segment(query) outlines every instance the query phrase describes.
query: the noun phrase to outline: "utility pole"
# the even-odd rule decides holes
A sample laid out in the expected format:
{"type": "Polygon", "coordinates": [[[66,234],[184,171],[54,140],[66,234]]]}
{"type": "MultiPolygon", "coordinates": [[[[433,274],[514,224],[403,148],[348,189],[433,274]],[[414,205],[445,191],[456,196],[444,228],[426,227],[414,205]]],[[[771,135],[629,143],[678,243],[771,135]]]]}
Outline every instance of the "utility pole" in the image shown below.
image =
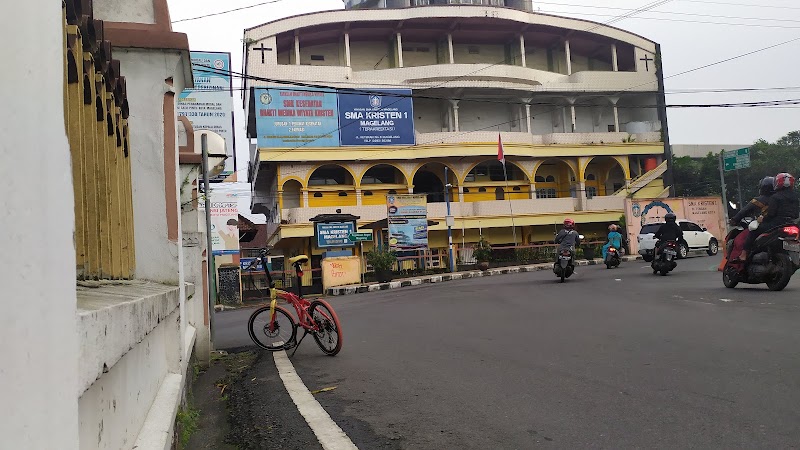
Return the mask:
{"type": "MultiPolygon", "coordinates": [[[[214,275],[214,259],[212,247],[211,226],[211,215],[210,211],[211,207],[210,194],[209,172],[208,151],[208,141],[206,133],[201,133],[201,143],[203,167],[203,179],[205,203],[206,236],[207,244],[206,254],[207,258],[208,296],[210,341],[213,349],[214,342],[215,320],[216,288],[216,283],[214,275]]],[[[264,270],[269,270],[265,266],[264,270]]]]}
{"type": "Polygon", "coordinates": [[[728,211],[728,204],[726,191],[726,187],[724,175],[724,159],[723,161],[724,150],[719,153],[719,168],[721,183],[722,200],[723,204],[723,209],[726,226],[729,222],[728,211]]]}
{"type": "Polygon", "coordinates": [[[444,171],[445,191],[446,213],[446,220],[448,239],[449,263],[449,270],[451,273],[455,272],[455,264],[453,248],[452,231],[452,227],[454,220],[451,214],[449,194],[450,192],[451,186],[448,181],[448,173],[449,169],[445,165],[444,171]]]}

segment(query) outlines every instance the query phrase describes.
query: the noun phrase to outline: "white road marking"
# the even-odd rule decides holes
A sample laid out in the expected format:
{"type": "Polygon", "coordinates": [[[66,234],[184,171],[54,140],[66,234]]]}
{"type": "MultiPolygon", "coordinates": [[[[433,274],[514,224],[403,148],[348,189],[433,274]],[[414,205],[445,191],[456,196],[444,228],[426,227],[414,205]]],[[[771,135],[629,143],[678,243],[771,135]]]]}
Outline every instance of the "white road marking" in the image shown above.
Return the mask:
{"type": "Polygon", "coordinates": [[[720,299],[720,301],[725,302],[732,302],[735,300],[729,299],[720,299]]]}
{"type": "Polygon", "coordinates": [[[287,390],[299,411],[315,434],[324,450],[357,450],[356,446],[344,432],[331,418],[309,391],[295,370],[285,351],[273,352],[275,364],[287,390]]]}
{"type": "Polygon", "coordinates": [[[623,280],[621,279],[617,278],[619,279],[615,279],[615,281],[619,282],[623,280]]]}

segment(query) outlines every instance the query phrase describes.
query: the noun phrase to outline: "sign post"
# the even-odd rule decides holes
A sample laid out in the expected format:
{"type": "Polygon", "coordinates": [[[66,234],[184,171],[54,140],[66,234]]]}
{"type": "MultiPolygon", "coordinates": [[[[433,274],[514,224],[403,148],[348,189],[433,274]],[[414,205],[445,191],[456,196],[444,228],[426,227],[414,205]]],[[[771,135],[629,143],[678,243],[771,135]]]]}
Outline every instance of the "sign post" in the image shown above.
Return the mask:
{"type": "MultiPolygon", "coordinates": [[[[723,171],[736,171],[739,209],[743,206],[743,201],[739,174],[739,170],[749,168],[751,165],[749,148],[740,148],[740,149],[728,151],[723,151],[721,154],[721,177],[723,177],[723,201],[726,202],[726,196],[723,171]]],[[[726,219],[727,222],[727,203],[725,203],[726,219]]]]}
{"type": "Polygon", "coordinates": [[[721,190],[723,206],[724,218],[726,225],[726,227],[729,222],[728,211],[728,204],[726,192],[726,187],[724,175],[724,169],[725,165],[724,160],[724,151],[719,154],[719,168],[721,183],[721,190]]]}

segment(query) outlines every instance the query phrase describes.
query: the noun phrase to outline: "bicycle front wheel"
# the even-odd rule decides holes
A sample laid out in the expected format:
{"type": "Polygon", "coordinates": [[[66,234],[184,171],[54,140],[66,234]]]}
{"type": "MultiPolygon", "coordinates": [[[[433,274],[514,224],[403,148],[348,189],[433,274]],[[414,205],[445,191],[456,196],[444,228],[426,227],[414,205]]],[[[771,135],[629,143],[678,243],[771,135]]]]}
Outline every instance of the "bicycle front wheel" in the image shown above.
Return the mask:
{"type": "Polygon", "coordinates": [[[256,345],[261,348],[267,350],[274,351],[286,349],[289,344],[294,342],[296,334],[296,326],[295,321],[289,312],[282,307],[276,305],[275,312],[274,322],[270,324],[270,307],[266,306],[258,309],[251,314],[248,324],[248,331],[251,338],[256,345]]]}
{"type": "Polygon", "coordinates": [[[309,314],[317,325],[317,329],[313,333],[313,337],[320,348],[326,355],[333,356],[340,352],[342,345],[342,337],[339,319],[331,306],[323,300],[316,300],[310,303],[309,314]]]}

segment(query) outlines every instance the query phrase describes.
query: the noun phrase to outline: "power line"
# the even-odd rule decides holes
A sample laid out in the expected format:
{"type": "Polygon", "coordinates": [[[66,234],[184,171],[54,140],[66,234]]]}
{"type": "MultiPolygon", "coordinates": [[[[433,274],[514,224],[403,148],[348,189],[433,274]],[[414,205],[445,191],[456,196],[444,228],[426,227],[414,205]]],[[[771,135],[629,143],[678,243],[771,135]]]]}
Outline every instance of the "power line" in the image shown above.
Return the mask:
{"type": "Polygon", "coordinates": [[[762,8],[781,9],[792,10],[800,10],[800,7],[782,6],[773,5],[757,4],[738,3],[732,2],[726,2],[706,0],[677,0],[680,1],[688,1],[692,3],[701,4],[711,4],[715,5],[736,6],[749,7],[762,8]]]}
{"type": "MultiPolygon", "coordinates": [[[[729,22],[722,22],[697,20],[679,19],[655,17],[649,17],[637,16],[630,19],[639,20],[652,20],[672,22],[708,24],[719,25],[737,26],[763,28],[786,29],[800,29],[800,26],[787,26],[779,25],[757,24],[753,24],[729,22]]],[[[598,16],[611,17],[612,15],[608,14],[586,13],[559,11],[545,11],[549,13],[564,15],[573,15],[594,17],[598,16]]]]}
{"type": "Polygon", "coordinates": [[[194,17],[175,20],[171,21],[171,23],[176,23],[196,20],[210,17],[222,15],[234,12],[248,9],[256,7],[280,2],[285,0],[270,0],[247,6],[226,10],[194,17]]]}

